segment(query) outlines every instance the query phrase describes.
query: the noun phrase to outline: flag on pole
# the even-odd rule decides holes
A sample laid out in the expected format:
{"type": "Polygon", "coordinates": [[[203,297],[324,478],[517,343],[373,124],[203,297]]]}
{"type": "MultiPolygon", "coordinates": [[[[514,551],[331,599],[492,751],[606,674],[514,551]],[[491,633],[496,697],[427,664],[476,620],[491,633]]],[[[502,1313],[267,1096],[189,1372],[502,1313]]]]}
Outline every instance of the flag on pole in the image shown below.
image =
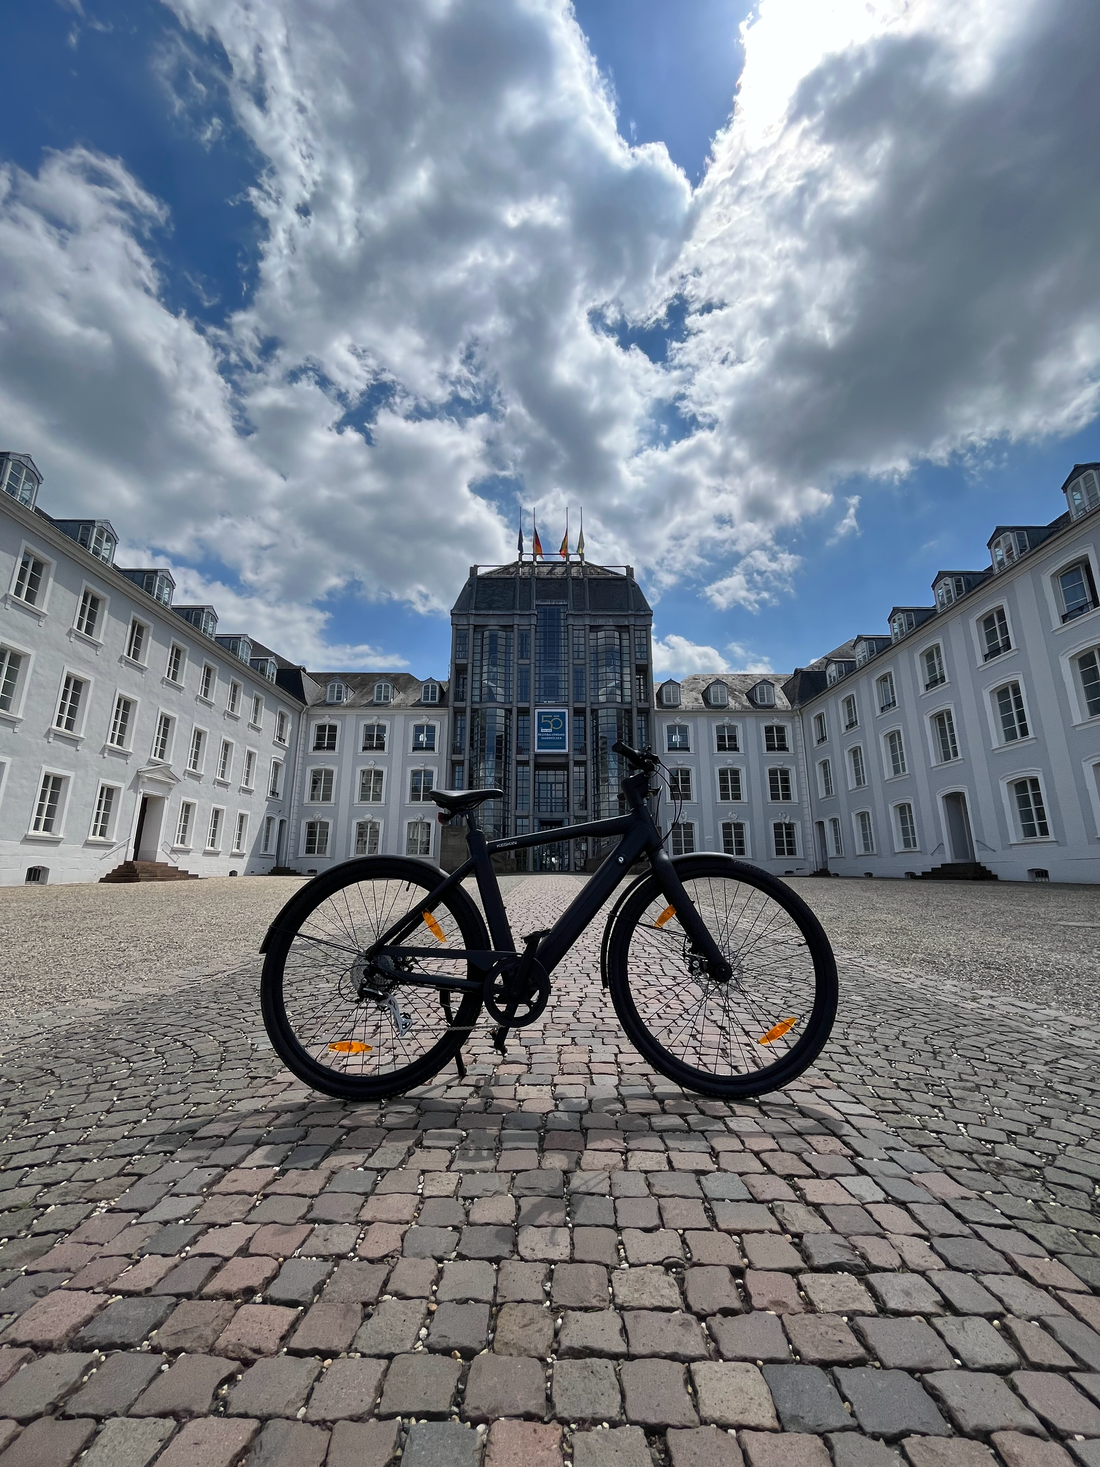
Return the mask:
{"type": "Polygon", "coordinates": [[[580,532],[577,544],[577,553],[583,561],[585,547],[583,527],[583,507],[581,510],[581,525],[580,532]]]}
{"type": "Polygon", "coordinates": [[[568,509],[567,512],[567,518],[566,531],[559,550],[559,555],[564,559],[568,559],[568,541],[569,537],[568,522],[568,509]]]}
{"type": "Polygon", "coordinates": [[[524,541],[522,529],[522,518],[520,521],[518,533],[518,547],[517,545],[519,559],[522,560],[524,552],[524,541]]]}
{"type": "Polygon", "coordinates": [[[537,530],[537,522],[533,513],[533,556],[539,559],[543,558],[543,552],[539,536],[537,530]]]}

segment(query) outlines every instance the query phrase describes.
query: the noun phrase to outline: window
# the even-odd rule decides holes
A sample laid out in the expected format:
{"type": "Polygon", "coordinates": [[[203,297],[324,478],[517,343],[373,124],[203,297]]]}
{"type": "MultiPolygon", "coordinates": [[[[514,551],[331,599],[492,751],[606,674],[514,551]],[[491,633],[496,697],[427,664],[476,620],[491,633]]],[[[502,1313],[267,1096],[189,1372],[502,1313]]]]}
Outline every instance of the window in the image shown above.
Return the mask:
{"type": "Polygon", "coordinates": [[[716,728],[716,746],[717,752],[739,752],[739,736],[737,726],[732,724],[719,724],[716,728]]]}
{"type": "Polygon", "coordinates": [[[380,829],[378,822],[371,820],[362,820],[355,823],[354,852],[355,856],[365,856],[377,854],[379,849],[380,829]]]}
{"type": "Polygon", "coordinates": [[[1100,478],[1095,469],[1087,469],[1065,488],[1072,518],[1077,519],[1090,511],[1100,507],[1100,478]]]}
{"type": "Polygon", "coordinates": [[[4,491],[22,505],[29,508],[33,507],[39,483],[31,469],[14,459],[10,459],[7,475],[2,487],[4,491]]]}
{"type": "Polygon", "coordinates": [[[429,856],[431,849],[431,824],[425,820],[416,820],[408,823],[406,837],[406,854],[412,856],[429,856]]]}
{"type": "Polygon", "coordinates": [[[413,736],[412,747],[414,751],[419,750],[434,751],[436,746],[436,728],[434,724],[416,724],[413,728],[413,736]]]}
{"type": "Polygon", "coordinates": [[[1097,595],[1091,567],[1087,559],[1082,559],[1059,573],[1056,578],[1062,609],[1061,620],[1064,624],[1094,609],[1097,604],[1097,595]]]}
{"type": "Polygon", "coordinates": [[[731,766],[718,769],[719,793],[720,802],[739,802],[743,800],[742,785],[742,770],[731,766]]]}
{"type": "Polygon", "coordinates": [[[182,802],[180,808],[175,842],[176,846],[189,849],[192,824],[195,807],[192,802],[182,802]]]}
{"type": "Polygon", "coordinates": [[[422,685],[421,696],[421,702],[424,704],[438,704],[439,700],[439,685],[434,682],[429,682],[422,685]]]}
{"type": "Polygon", "coordinates": [[[764,707],[772,707],[775,703],[775,696],[774,685],[766,681],[762,681],[754,686],[750,691],[750,697],[757,706],[764,707]]]}
{"type": "Polygon", "coordinates": [[[363,725],[361,748],[363,752],[373,751],[384,752],[386,745],[386,728],[384,724],[377,723],[363,725]]]}
{"type": "MultiPolygon", "coordinates": [[[[648,692],[648,674],[643,670],[635,670],[635,701],[646,705],[649,701],[648,692]]],[[[574,669],[574,678],[579,670],[583,673],[583,669],[574,669]]]]}
{"type": "Polygon", "coordinates": [[[675,857],[693,853],[695,849],[695,828],[693,822],[677,822],[672,825],[670,833],[670,854],[675,857]]]}
{"type": "Polygon", "coordinates": [[[24,659],[23,655],[7,647],[0,647],[0,711],[11,713],[16,710],[20,674],[24,659]]]}
{"type": "Polygon", "coordinates": [[[117,793],[117,788],[107,784],[101,784],[98,790],[90,837],[95,840],[110,840],[117,793]]]}
{"type": "Polygon", "coordinates": [[[468,629],[461,629],[456,631],[455,636],[455,655],[456,661],[463,662],[467,660],[468,656],[469,637],[468,629]]]}
{"type": "Polygon", "coordinates": [[[874,835],[871,815],[869,811],[864,810],[857,813],[856,818],[856,826],[860,847],[860,852],[865,855],[874,854],[874,835]]]}
{"type": "Polygon", "coordinates": [[[322,820],[312,820],[305,823],[304,855],[308,857],[326,857],[328,853],[329,829],[329,822],[322,820]]]}
{"type": "Polygon", "coordinates": [[[228,781],[232,765],[233,745],[229,740],[223,740],[221,744],[218,763],[217,778],[222,781],[228,781]]]}
{"type": "Polygon", "coordinates": [[[1027,722],[1021,688],[1019,682],[1012,682],[996,690],[994,696],[1001,728],[1002,739],[1005,744],[1029,737],[1029,730],[1027,722]]]}
{"type": "Polygon", "coordinates": [[[722,823],[721,831],[723,852],[728,855],[739,857],[747,856],[746,825],[739,821],[728,821],[722,823]]]}
{"type": "Polygon", "coordinates": [[[848,695],[842,701],[842,708],[844,723],[844,730],[848,731],[857,727],[859,722],[857,705],[854,695],[848,695]]]}
{"type": "Polygon", "coordinates": [[[773,802],[788,802],[792,800],[792,789],[791,772],[788,768],[773,766],[768,768],[769,792],[769,799],[773,802]]]}
{"type": "Polygon", "coordinates": [[[897,826],[901,850],[914,850],[918,849],[918,843],[912,805],[904,802],[896,807],[897,826]]]}
{"type": "Polygon", "coordinates": [[[666,746],[668,751],[690,751],[690,743],[689,726],[681,724],[668,724],[666,731],[666,746]]]}
{"type": "Polygon", "coordinates": [[[238,715],[240,702],[241,686],[237,681],[230,681],[227,699],[226,712],[233,716],[238,715]]]}
{"type": "Polygon", "coordinates": [[[821,760],[818,766],[820,789],[822,798],[831,798],[834,794],[834,786],[830,759],[821,760]]]}
{"type": "Polygon", "coordinates": [[[542,814],[565,814],[568,810],[568,770],[563,769],[535,769],[534,775],[535,810],[542,814]]]}
{"type": "Polygon", "coordinates": [[[988,661],[1010,650],[1011,646],[1005,613],[1003,607],[997,607],[981,620],[981,631],[984,661],[988,661]]]}
{"type": "Polygon", "coordinates": [[[668,771],[670,796],[673,800],[692,801],[691,774],[690,768],[675,768],[668,771]]]}
{"type": "Polygon", "coordinates": [[[209,663],[203,665],[200,680],[199,696],[203,701],[212,702],[216,684],[216,669],[209,663]]]}
{"type": "Polygon", "coordinates": [[[428,802],[434,783],[434,772],[430,770],[411,770],[410,775],[410,785],[409,802],[428,802]]]}
{"type": "Polygon", "coordinates": [[[943,763],[959,758],[953,716],[950,710],[944,710],[933,716],[932,725],[937,756],[936,762],[943,763]]]}
{"type": "Polygon", "coordinates": [[[359,770],[359,789],[358,798],[359,802],[372,803],[380,803],[383,798],[383,771],[379,769],[367,768],[359,770]]]}
{"type": "Polygon", "coordinates": [[[665,707],[680,707],[680,685],[674,682],[665,682],[660,689],[660,704],[665,707]]]}
{"type": "Polygon", "coordinates": [[[132,722],[135,704],[132,700],[119,694],[116,699],[107,741],[109,745],[121,749],[128,749],[132,722]]]}
{"type": "Polygon", "coordinates": [[[797,856],[796,828],[794,824],[786,821],[773,823],[773,831],[774,853],[776,858],[788,858],[797,856]]]}
{"type": "Polygon", "coordinates": [[[252,789],[254,785],[254,776],[256,756],[255,751],[249,750],[246,753],[243,776],[242,777],[242,787],[246,789],[252,789]]]}
{"type": "Polygon", "coordinates": [[[170,716],[165,713],[161,712],[158,717],[152,752],[153,760],[160,762],[167,762],[171,748],[171,739],[174,721],[170,716]]]}
{"type": "Polygon", "coordinates": [[[393,687],[389,682],[381,681],[374,684],[373,695],[373,700],[375,704],[391,704],[393,696],[393,687]]]}
{"type": "Polygon", "coordinates": [[[72,674],[66,674],[63,682],[61,694],[53,726],[62,732],[73,733],[78,731],[81,705],[86,685],[84,681],[72,674]]]}
{"type": "Polygon", "coordinates": [[[461,790],[465,788],[464,777],[464,765],[460,762],[453,762],[450,767],[451,768],[450,787],[453,790],[461,790]]]}
{"type": "Polygon", "coordinates": [[[897,706],[897,702],[893,672],[888,672],[877,678],[876,685],[879,710],[883,713],[897,706]]]}
{"type": "Polygon", "coordinates": [[[279,710],[276,715],[276,721],[274,738],[277,743],[284,744],[288,741],[288,717],[285,711],[279,710]]]}
{"type": "Polygon", "coordinates": [[[332,704],[337,704],[342,703],[346,700],[347,692],[346,686],[340,681],[336,680],[329,682],[326,689],[326,702],[332,704]]]}
{"type": "Polygon", "coordinates": [[[576,764],[573,770],[573,796],[574,810],[579,812],[587,810],[587,778],[586,769],[583,764],[576,764]]]}
{"type": "Polygon", "coordinates": [[[252,696],[251,704],[250,725],[255,728],[260,728],[262,724],[264,705],[264,700],[261,695],[256,694],[252,696]]]}
{"type": "Polygon", "coordinates": [[[64,776],[57,774],[43,774],[31,826],[32,833],[52,835],[58,832],[60,806],[65,782],[64,776]]]}
{"type": "Polygon", "coordinates": [[[866,773],[862,747],[856,746],[848,750],[848,753],[852,788],[860,788],[866,786],[866,773]]]}
{"type": "Polygon", "coordinates": [[[127,635],[126,656],[132,661],[142,664],[144,660],[143,656],[148,627],[136,618],[132,618],[127,635]]]}
{"type": "Polygon", "coordinates": [[[26,550],[22,555],[12,595],[29,606],[34,607],[39,605],[43,589],[43,582],[46,571],[46,563],[26,550]]]}
{"type": "Polygon", "coordinates": [[[829,820],[829,825],[832,847],[832,853],[834,857],[844,857],[841,821],[835,817],[829,820]]]}
{"type": "Polygon", "coordinates": [[[789,752],[788,733],[786,725],[765,725],[764,732],[765,751],[770,752],[789,752]]]}
{"type": "Polygon", "coordinates": [[[319,723],[314,727],[313,752],[336,752],[337,744],[338,725],[334,723],[319,723]]]}
{"type": "Polygon", "coordinates": [[[1014,782],[1011,786],[1018,813],[1021,838],[1025,840],[1042,839],[1049,839],[1049,828],[1039,780],[1035,777],[1027,777],[1014,782]]]}
{"type": "Polygon", "coordinates": [[[245,849],[248,815],[243,812],[237,814],[233,851],[243,853],[245,849]]]}
{"type": "Polygon", "coordinates": [[[921,652],[921,660],[924,682],[924,690],[928,691],[946,682],[941,650],[938,643],[921,652]]]}
{"type": "Polygon", "coordinates": [[[206,736],[204,731],[198,728],[193,728],[189,749],[187,768],[190,772],[201,773],[203,766],[205,754],[205,744],[206,736]]]}
{"type": "Polygon", "coordinates": [[[991,557],[995,573],[999,573],[1015,562],[1022,555],[1027,553],[1030,548],[1029,538],[1025,530],[1005,532],[990,544],[991,557]]]}
{"type": "Polygon", "coordinates": [[[75,625],[76,631],[91,639],[95,639],[102,612],[102,598],[86,587],[82,593],[76,616],[75,625]]]}
{"type": "Polygon", "coordinates": [[[1096,649],[1090,649],[1076,659],[1076,663],[1081,682],[1088,718],[1100,716],[1100,652],[1096,649]]]}
{"type": "Polygon", "coordinates": [[[172,644],[169,652],[165,676],[167,681],[177,685],[182,684],[186,656],[185,649],[177,644],[172,644]]]}
{"type": "Polygon", "coordinates": [[[454,691],[454,696],[456,701],[462,703],[466,701],[468,689],[468,671],[464,668],[456,672],[454,691]]]}
{"type": "Polygon", "coordinates": [[[889,765],[890,777],[897,777],[904,776],[907,772],[907,767],[902,734],[900,730],[892,730],[886,736],[886,748],[889,765]]]}
{"type": "Polygon", "coordinates": [[[708,686],[706,693],[706,701],[709,707],[728,707],[728,689],[725,683],[716,681],[708,686]]]}
{"type": "Polygon", "coordinates": [[[334,771],[330,768],[315,768],[310,771],[310,779],[308,800],[312,803],[329,803],[333,801],[334,779],[334,771]]]}
{"type": "Polygon", "coordinates": [[[531,774],[530,767],[525,764],[519,764],[516,770],[516,809],[522,811],[529,811],[531,794],[531,774]]]}
{"type": "Polygon", "coordinates": [[[273,853],[276,828],[276,818],[268,815],[264,820],[262,833],[261,854],[268,855],[273,853]]]}
{"type": "Polygon", "coordinates": [[[828,737],[826,716],[824,712],[820,712],[814,715],[813,721],[814,737],[815,743],[819,744],[826,741],[828,737]]]}

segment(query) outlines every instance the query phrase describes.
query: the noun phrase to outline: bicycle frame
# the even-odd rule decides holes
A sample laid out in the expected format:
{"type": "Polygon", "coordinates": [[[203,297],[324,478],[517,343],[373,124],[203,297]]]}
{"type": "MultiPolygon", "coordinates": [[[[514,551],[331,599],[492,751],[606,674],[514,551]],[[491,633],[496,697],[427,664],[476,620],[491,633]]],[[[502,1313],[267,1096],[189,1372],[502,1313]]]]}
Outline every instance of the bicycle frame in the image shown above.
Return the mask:
{"type": "MultiPolygon", "coordinates": [[[[686,893],[645,801],[649,777],[640,773],[623,780],[623,789],[631,806],[627,814],[605,820],[489,841],[471,820],[467,838],[470,857],[434,889],[420,906],[383,933],[365,954],[369,959],[384,948],[392,957],[426,957],[464,961],[487,971],[500,959],[515,955],[517,950],[490,857],[496,851],[523,849],[589,837],[620,835],[621,840],[537,945],[537,962],[550,974],[622,881],[640,855],[648,855],[656,879],[689,939],[714,970],[728,978],[729,966],[686,893]],[[488,922],[493,949],[441,951],[439,947],[427,948],[399,945],[447,893],[473,872],[488,922]]],[[[481,991],[481,981],[403,973],[401,982],[456,991],[481,991]]]]}

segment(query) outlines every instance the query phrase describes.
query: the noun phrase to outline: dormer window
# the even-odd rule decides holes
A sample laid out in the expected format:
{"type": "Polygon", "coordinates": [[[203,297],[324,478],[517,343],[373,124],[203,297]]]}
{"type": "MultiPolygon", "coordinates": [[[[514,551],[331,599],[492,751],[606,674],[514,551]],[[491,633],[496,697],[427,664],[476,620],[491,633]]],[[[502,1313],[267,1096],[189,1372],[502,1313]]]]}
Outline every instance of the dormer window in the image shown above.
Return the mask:
{"type": "Polygon", "coordinates": [[[421,700],[423,704],[437,704],[439,701],[439,684],[434,682],[428,682],[422,685],[421,700]]]}
{"type": "Polygon", "coordinates": [[[346,700],[347,692],[346,686],[340,680],[333,680],[328,683],[326,691],[326,702],[332,704],[337,704],[342,703],[346,700]]]}
{"type": "Polygon", "coordinates": [[[373,700],[374,704],[388,704],[392,702],[393,696],[393,686],[389,682],[383,681],[379,681],[374,685],[373,700]]]}
{"type": "Polygon", "coordinates": [[[894,613],[890,620],[891,638],[893,642],[899,641],[917,625],[915,612],[907,610],[901,610],[894,613]]]}
{"type": "Polygon", "coordinates": [[[1006,531],[992,542],[990,547],[993,567],[994,571],[998,573],[1004,570],[1030,549],[1028,533],[1022,530],[1006,531]]]}
{"type": "Polygon", "coordinates": [[[711,707],[723,708],[728,706],[728,688],[724,682],[715,681],[706,688],[705,698],[707,705],[711,707]]]}
{"type": "Polygon", "coordinates": [[[662,707],[679,707],[681,702],[681,689],[679,684],[672,679],[662,684],[660,688],[660,702],[662,707]]]}
{"type": "Polygon", "coordinates": [[[935,583],[935,591],[937,607],[941,611],[945,610],[966,593],[967,588],[965,579],[962,575],[943,576],[935,583]]]}
{"type": "Polygon", "coordinates": [[[1100,508],[1100,475],[1094,467],[1084,471],[1066,487],[1066,492],[1071,518],[1076,519],[1093,510],[1100,508]]]}
{"type": "Polygon", "coordinates": [[[757,706],[764,707],[771,707],[775,705],[775,694],[774,685],[767,681],[760,681],[750,691],[750,697],[757,706]]]}
{"type": "Polygon", "coordinates": [[[13,456],[0,456],[0,488],[22,506],[32,510],[41,481],[28,459],[13,456]]]}

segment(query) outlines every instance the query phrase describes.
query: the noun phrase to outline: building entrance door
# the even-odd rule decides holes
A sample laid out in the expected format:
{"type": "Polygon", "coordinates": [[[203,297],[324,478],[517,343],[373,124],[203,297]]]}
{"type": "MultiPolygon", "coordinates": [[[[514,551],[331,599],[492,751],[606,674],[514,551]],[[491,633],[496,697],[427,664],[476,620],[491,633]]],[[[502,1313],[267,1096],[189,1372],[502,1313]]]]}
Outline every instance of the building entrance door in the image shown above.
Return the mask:
{"type": "Polygon", "coordinates": [[[134,860],[143,861],[154,861],[158,859],[162,827],[166,802],[163,797],[150,794],[142,795],[134,843],[134,860]]]}
{"type": "Polygon", "coordinates": [[[825,825],[822,820],[815,823],[815,839],[818,870],[828,870],[828,855],[825,825]]]}
{"type": "MultiPolygon", "coordinates": [[[[535,858],[534,869],[540,872],[560,872],[568,870],[568,845],[563,842],[533,848],[533,854],[535,858]]],[[[564,824],[564,820],[552,820],[540,819],[537,828],[541,831],[560,829],[564,824]]]]}
{"type": "Polygon", "coordinates": [[[972,863],[975,859],[974,848],[965,793],[956,791],[945,795],[943,799],[952,861],[959,863],[972,863]]]}

